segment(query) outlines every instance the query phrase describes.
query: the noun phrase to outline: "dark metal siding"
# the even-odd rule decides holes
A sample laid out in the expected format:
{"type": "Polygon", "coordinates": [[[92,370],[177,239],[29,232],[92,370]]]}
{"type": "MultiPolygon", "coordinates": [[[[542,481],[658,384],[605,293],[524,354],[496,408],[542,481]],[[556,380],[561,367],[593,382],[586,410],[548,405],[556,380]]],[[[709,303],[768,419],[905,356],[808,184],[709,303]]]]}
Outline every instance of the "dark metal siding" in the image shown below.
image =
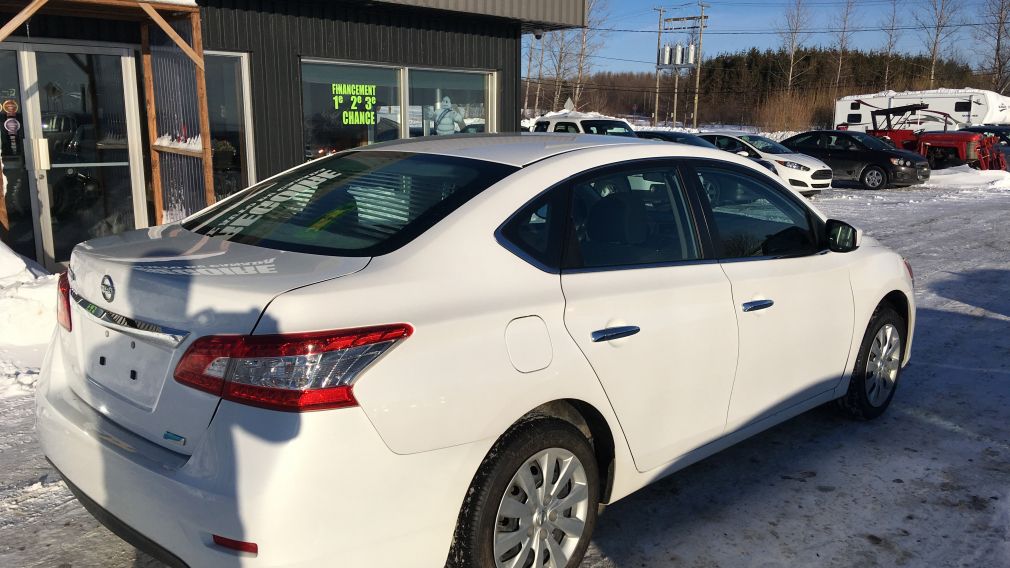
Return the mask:
{"type": "Polygon", "coordinates": [[[497,71],[498,126],[500,131],[518,131],[518,116],[520,64],[520,22],[497,18],[462,15],[408,7],[354,4],[339,2],[289,2],[282,0],[199,0],[202,7],[204,47],[209,50],[250,52],[253,118],[256,140],[257,173],[262,178],[302,162],[304,151],[299,60],[304,57],[398,65],[497,71]]]}
{"type": "Polygon", "coordinates": [[[385,3],[405,5],[473,14],[479,14],[521,20],[529,26],[541,26],[548,29],[562,27],[580,27],[585,25],[585,0],[378,0],[385,3]]]}

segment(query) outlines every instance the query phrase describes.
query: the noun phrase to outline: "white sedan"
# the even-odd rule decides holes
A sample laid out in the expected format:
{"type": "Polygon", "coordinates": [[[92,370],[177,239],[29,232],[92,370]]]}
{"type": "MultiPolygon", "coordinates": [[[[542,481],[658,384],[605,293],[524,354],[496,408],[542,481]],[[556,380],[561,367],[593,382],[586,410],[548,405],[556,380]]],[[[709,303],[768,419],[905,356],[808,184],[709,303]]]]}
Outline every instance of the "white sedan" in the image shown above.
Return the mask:
{"type": "Polygon", "coordinates": [[[115,532],[171,565],[206,566],[577,566],[587,549],[600,505],[613,502],[650,483],[784,420],[829,401],[856,419],[876,418],[888,407],[909,352],[915,318],[911,270],[901,257],[841,221],[830,220],[752,161],[713,149],[612,137],[576,135],[477,135],[387,143],[325,157],[282,173],[180,222],[91,241],[78,246],[60,283],[59,327],[46,357],[37,392],[38,429],[44,451],[82,503],[115,532]]]}
{"type": "Polygon", "coordinates": [[[763,159],[773,164],[778,175],[789,185],[804,195],[812,195],[831,188],[833,173],[829,166],[817,158],[796,152],[768,138],[753,134],[730,132],[705,132],[697,135],[714,144],[720,149],[755,159],[763,159]]]}

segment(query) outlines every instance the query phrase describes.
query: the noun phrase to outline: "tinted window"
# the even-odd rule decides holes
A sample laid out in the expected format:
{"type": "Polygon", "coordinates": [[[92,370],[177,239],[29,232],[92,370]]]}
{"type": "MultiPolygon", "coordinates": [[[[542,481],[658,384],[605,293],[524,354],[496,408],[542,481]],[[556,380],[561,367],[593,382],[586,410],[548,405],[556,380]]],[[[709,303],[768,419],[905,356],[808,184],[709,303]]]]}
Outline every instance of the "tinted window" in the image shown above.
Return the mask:
{"type": "Polygon", "coordinates": [[[798,135],[786,141],[787,145],[795,147],[800,146],[813,148],[819,146],[820,133],[812,132],[798,135]]]}
{"type": "Polygon", "coordinates": [[[627,123],[619,120],[583,120],[581,122],[585,132],[591,134],[610,135],[634,137],[635,133],[630,128],[627,123]]]}
{"type": "Polygon", "coordinates": [[[955,112],[970,112],[972,104],[970,101],[959,101],[955,102],[954,109],[955,112]]]}
{"type": "Polygon", "coordinates": [[[890,150],[894,148],[878,138],[861,132],[855,132],[850,134],[851,137],[866,147],[872,150],[890,150]]]}
{"type": "Polygon", "coordinates": [[[708,165],[697,165],[696,170],[704,196],[710,206],[715,227],[712,235],[720,258],[739,258],[769,256],[791,256],[812,254],[818,250],[817,241],[805,208],[784,193],[766,182],[747,172],[722,166],[708,165]]]}
{"type": "Polygon", "coordinates": [[[861,113],[853,113],[847,115],[846,121],[849,123],[861,123],[862,119],[861,113]]]}
{"type": "Polygon", "coordinates": [[[594,268],[692,260],[700,258],[700,249],[681,182],[675,167],[639,167],[594,176],[574,184],[572,188],[571,223],[572,236],[566,250],[565,263],[566,268],[594,268]]]}
{"type": "Polygon", "coordinates": [[[236,200],[223,202],[185,224],[185,228],[212,237],[253,245],[284,250],[341,256],[371,256],[392,251],[416,237],[474,196],[514,171],[515,167],[489,162],[428,154],[378,151],[374,152],[351,152],[314,160],[305,166],[254,188],[236,200]]]}
{"type": "Polygon", "coordinates": [[[858,102],[852,102],[854,103],[850,103],[850,110],[860,110],[860,103],[858,102]]]}
{"type": "Polygon", "coordinates": [[[549,122],[544,121],[536,122],[534,127],[533,132],[548,132],[549,126],[549,122]]]}
{"type": "Polygon", "coordinates": [[[573,123],[569,122],[560,122],[555,125],[554,132],[576,133],[580,132],[577,125],[573,123]]]}
{"type": "Polygon", "coordinates": [[[560,264],[562,237],[566,222],[565,213],[568,196],[567,188],[553,190],[536,199],[518,212],[502,227],[501,233],[509,242],[544,268],[557,270],[560,264]]]}

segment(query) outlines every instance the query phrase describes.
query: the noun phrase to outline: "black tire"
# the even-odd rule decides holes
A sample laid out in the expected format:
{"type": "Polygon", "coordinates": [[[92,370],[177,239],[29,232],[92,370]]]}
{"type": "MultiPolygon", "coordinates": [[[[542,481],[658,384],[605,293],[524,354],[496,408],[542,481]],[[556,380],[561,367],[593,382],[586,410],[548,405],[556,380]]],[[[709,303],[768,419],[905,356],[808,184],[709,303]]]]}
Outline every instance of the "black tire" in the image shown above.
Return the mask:
{"type": "Polygon", "coordinates": [[[871,165],[865,168],[860,178],[860,182],[865,190],[879,190],[885,188],[888,182],[888,177],[885,171],[878,166],[871,165]]]}
{"type": "Polygon", "coordinates": [[[447,562],[447,568],[495,568],[494,539],[498,522],[498,508],[514,476],[529,459],[548,448],[560,448],[570,451],[584,466],[589,497],[588,510],[583,532],[566,565],[571,568],[579,565],[588,547],[597,517],[600,486],[598,468],[592,446],[580,430],[566,421],[542,415],[531,415],[514,425],[496,442],[479,468],[469,488],[460,511],[452,546],[447,562]]]}
{"type": "Polygon", "coordinates": [[[902,370],[900,364],[904,357],[907,346],[907,325],[903,317],[888,305],[878,307],[871,319],[863,338],[850,381],[847,393],[837,401],[839,409],[847,416],[861,420],[869,420],[878,417],[887,409],[896,391],[902,370]],[[893,326],[900,339],[900,350],[896,372],[889,392],[883,400],[872,401],[867,384],[874,379],[866,369],[878,332],[889,325],[893,326]]]}

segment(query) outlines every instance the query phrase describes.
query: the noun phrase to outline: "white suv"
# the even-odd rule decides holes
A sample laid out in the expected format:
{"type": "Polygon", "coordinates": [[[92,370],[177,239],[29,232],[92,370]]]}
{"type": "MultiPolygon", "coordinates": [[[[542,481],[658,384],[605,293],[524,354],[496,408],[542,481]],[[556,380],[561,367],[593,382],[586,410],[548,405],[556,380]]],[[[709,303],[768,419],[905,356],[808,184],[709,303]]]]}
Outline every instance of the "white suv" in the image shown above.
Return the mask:
{"type": "Polygon", "coordinates": [[[570,113],[539,118],[531,130],[536,133],[555,132],[563,133],[609,135],[631,137],[637,137],[631,126],[623,120],[609,117],[580,113],[570,113]]]}

